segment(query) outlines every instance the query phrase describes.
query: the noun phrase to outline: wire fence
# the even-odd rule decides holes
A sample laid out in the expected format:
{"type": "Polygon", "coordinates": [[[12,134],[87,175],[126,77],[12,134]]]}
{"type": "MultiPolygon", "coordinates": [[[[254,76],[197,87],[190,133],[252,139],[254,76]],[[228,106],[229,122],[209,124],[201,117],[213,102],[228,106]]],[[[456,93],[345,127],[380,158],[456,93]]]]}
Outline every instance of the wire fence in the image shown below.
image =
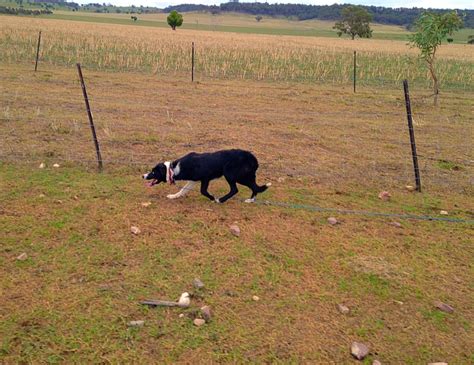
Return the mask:
{"type": "MultiPolygon", "coordinates": [[[[159,161],[174,159],[192,150],[201,151],[238,147],[255,151],[264,174],[288,178],[309,179],[314,183],[338,186],[349,184],[380,187],[414,185],[408,133],[401,89],[398,99],[382,97],[380,102],[373,103],[371,94],[341,95],[313,92],[307,96],[307,89],[275,88],[267,84],[226,83],[224,92],[221,85],[200,85],[190,88],[188,84],[170,90],[164,81],[145,91],[133,85],[121,84],[119,88],[110,89],[120,76],[112,74],[91,83],[89,95],[105,168],[148,169],[159,161]]],[[[1,161],[22,162],[35,165],[45,161],[78,164],[91,168],[96,164],[94,151],[78,80],[70,74],[61,74],[53,80],[34,79],[28,74],[14,77],[0,73],[8,88],[1,89],[0,131],[2,135],[0,157],[1,161]],[[46,88],[47,92],[37,92],[46,88]]],[[[474,158],[472,152],[472,116],[449,109],[442,113],[432,111],[418,94],[414,96],[414,122],[422,182],[431,189],[449,188],[460,191],[472,191],[474,158]]]]}

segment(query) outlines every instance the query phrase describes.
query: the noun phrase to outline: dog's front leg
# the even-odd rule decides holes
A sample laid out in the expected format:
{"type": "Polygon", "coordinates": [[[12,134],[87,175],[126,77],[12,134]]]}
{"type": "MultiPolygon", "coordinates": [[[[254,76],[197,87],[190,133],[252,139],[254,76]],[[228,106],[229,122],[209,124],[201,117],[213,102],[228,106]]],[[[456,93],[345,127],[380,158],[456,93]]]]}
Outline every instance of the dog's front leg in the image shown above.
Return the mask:
{"type": "Polygon", "coordinates": [[[171,194],[167,195],[167,198],[172,199],[181,198],[179,197],[184,197],[189,191],[193,189],[193,188],[196,183],[195,181],[188,181],[184,187],[177,193],[175,194],[171,194]]]}

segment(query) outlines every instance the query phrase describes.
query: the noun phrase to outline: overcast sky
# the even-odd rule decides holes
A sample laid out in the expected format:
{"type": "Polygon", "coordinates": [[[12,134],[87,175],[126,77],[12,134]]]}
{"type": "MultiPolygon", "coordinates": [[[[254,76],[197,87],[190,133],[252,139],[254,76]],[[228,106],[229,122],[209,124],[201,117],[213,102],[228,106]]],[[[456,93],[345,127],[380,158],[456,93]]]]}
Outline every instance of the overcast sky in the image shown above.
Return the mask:
{"type": "MultiPolygon", "coordinates": [[[[470,9],[474,9],[474,0],[414,0],[410,1],[406,0],[367,0],[341,1],[309,0],[288,0],[272,1],[266,0],[270,3],[300,3],[318,5],[330,5],[336,3],[347,3],[365,5],[370,5],[392,7],[405,7],[409,8],[414,7],[429,8],[449,8],[470,9]]],[[[171,5],[181,4],[185,3],[190,4],[204,4],[208,5],[219,4],[227,1],[201,0],[140,0],[136,1],[130,0],[112,0],[104,2],[116,5],[120,5],[124,6],[129,5],[136,5],[153,6],[162,8],[171,5]]],[[[103,3],[105,0],[92,0],[88,1],[80,0],[75,2],[82,4],[96,2],[103,3]]],[[[261,2],[265,2],[265,0],[258,0],[261,2]]]]}

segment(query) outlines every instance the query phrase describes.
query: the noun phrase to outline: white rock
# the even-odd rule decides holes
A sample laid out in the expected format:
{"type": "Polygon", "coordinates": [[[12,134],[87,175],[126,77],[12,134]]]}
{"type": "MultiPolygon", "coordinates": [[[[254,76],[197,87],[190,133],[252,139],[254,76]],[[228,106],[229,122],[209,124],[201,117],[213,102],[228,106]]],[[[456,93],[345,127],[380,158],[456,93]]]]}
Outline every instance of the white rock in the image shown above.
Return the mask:
{"type": "Polygon", "coordinates": [[[285,181],[285,178],[284,177],[280,177],[276,180],[280,183],[281,183],[285,181]]]}
{"type": "Polygon", "coordinates": [[[27,260],[28,256],[26,253],[23,253],[19,255],[16,259],[19,261],[23,261],[27,260]]]}
{"type": "Polygon", "coordinates": [[[402,227],[401,223],[397,222],[391,222],[388,224],[397,228],[402,228],[402,227]]]}
{"type": "Polygon", "coordinates": [[[253,301],[258,301],[261,299],[257,296],[255,294],[252,298],[253,301]]]}
{"type": "Polygon", "coordinates": [[[448,215],[449,214],[448,211],[444,210],[441,210],[440,213],[440,215],[448,215]]]}
{"type": "Polygon", "coordinates": [[[351,346],[351,353],[355,358],[359,360],[363,360],[369,353],[369,348],[365,345],[361,343],[357,342],[353,342],[351,346]]]}
{"type": "Polygon", "coordinates": [[[55,168],[59,168],[60,166],[60,165],[56,163],[52,166],[55,168]]]}
{"type": "Polygon", "coordinates": [[[39,196],[40,198],[44,198],[46,195],[41,193],[40,195],[39,193],[39,196]]]}
{"type": "Polygon", "coordinates": [[[372,363],[372,365],[382,365],[380,361],[378,360],[374,360],[372,363]]]}
{"type": "Polygon", "coordinates": [[[235,236],[239,237],[240,235],[240,228],[235,224],[234,224],[229,227],[231,233],[235,236]]]}
{"type": "Polygon", "coordinates": [[[329,217],[327,220],[329,224],[334,225],[338,224],[340,222],[334,217],[329,217]]]}
{"type": "Polygon", "coordinates": [[[337,307],[340,313],[344,314],[348,314],[350,311],[348,307],[342,304],[338,304],[337,307]]]}
{"type": "Polygon", "coordinates": [[[178,301],[178,305],[181,307],[185,308],[189,307],[190,303],[190,297],[189,293],[185,292],[183,293],[182,293],[178,301]]]}
{"type": "Polygon", "coordinates": [[[141,231],[138,227],[134,226],[132,226],[131,229],[131,233],[135,235],[138,235],[141,231]]]}
{"type": "Polygon", "coordinates": [[[143,202],[142,201],[141,206],[146,207],[150,206],[152,203],[150,202],[143,202]]]}
{"type": "Polygon", "coordinates": [[[179,318],[184,318],[185,315],[182,313],[180,315],[179,313],[179,318]]]}
{"type": "Polygon", "coordinates": [[[44,169],[46,165],[44,164],[46,163],[41,163],[39,166],[40,169],[44,169]]]}
{"type": "Polygon", "coordinates": [[[195,326],[199,327],[205,324],[206,322],[205,320],[200,318],[195,318],[193,322],[195,326]]]}
{"type": "Polygon", "coordinates": [[[128,324],[129,327],[143,327],[145,322],[146,321],[141,320],[138,320],[134,321],[130,321],[128,324]]]}
{"type": "Polygon", "coordinates": [[[410,191],[414,191],[415,189],[415,187],[410,185],[407,185],[405,186],[406,190],[410,191]]]}

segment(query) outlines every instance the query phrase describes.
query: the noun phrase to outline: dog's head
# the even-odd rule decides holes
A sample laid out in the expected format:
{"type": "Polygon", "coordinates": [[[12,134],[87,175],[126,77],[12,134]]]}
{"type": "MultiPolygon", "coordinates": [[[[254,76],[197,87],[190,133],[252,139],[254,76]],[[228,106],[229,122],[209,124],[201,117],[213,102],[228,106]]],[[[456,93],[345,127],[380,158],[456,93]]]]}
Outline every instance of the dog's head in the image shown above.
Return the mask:
{"type": "Polygon", "coordinates": [[[167,169],[165,164],[163,163],[159,163],[153,168],[151,172],[147,173],[142,176],[144,180],[151,180],[148,184],[149,187],[153,186],[162,182],[166,182],[167,181],[166,177],[167,169]]]}

